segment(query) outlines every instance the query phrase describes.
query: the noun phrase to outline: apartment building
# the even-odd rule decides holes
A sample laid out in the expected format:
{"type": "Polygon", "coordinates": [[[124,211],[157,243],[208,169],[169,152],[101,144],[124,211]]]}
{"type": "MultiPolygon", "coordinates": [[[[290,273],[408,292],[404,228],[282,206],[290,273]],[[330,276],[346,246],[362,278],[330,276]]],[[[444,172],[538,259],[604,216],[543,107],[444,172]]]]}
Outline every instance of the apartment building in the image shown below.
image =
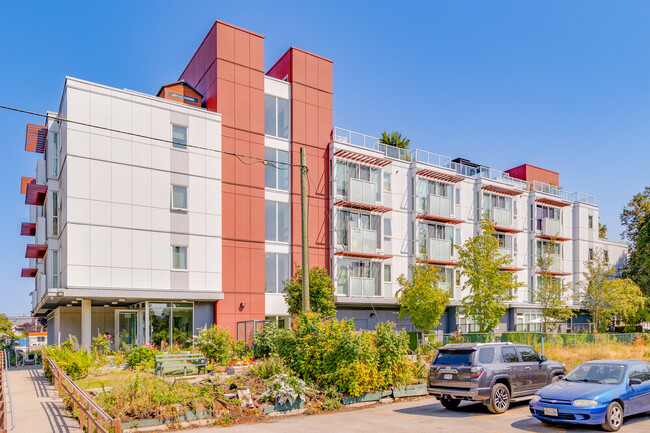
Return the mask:
{"type": "Polygon", "coordinates": [[[453,296],[439,331],[455,330],[458,325],[471,327],[459,308],[463,293],[454,247],[477,233],[479,216],[485,213],[497,221],[501,251],[513,257],[512,271],[528,286],[518,292],[500,326],[505,330],[534,321],[540,314],[534,302],[537,258],[553,236],[559,240],[553,272],[558,277],[577,284],[591,250],[604,246],[613,264],[624,264],[626,245],[597,238],[598,208],[592,195],[569,193],[559,188],[559,174],[527,165],[503,172],[466,161],[417,150],[402,150],[381,144],[376,138],[332,127],[332,61],[293,46],[265,73],[263,36],[217,20],[175,83],[163,86],[155,96],[67,77],[58,111],[50,112],[45,125],[27,125],[26,150],[40,154],[34,178],[23,178],[21,190],[29,207],[29,220],[20,228],[23,235],[34,238],[25,249],[29,264],[21,274],[35,280],[32,301],[33,315],[46,318],[49,344],[59,343],[74,334],[85,347],[98,332],[114,334],[116,346],[184,342],[213,322],[246,339],[259,320],[273,320],[286,327],[290,322],[282,286],[301,262],[299,153],[302,147],[307,149],[310,265],[328,268],[336,285],[339,317],[353,317],[360,329],[373,328],[378,321],[393,320],[403,329],[412,329],[410,322],[397,320],[396,279],[415,263],[439,267],[453,296]]]}

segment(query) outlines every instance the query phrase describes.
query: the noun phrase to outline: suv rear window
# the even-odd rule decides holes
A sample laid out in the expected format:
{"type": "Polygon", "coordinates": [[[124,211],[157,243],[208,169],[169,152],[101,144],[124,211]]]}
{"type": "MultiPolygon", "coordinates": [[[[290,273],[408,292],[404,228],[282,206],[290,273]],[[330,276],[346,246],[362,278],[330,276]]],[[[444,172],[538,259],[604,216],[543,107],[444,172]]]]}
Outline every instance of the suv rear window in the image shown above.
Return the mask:
{"type": "Polygon", "coordinates": [[[440,351],[433,364],[440,365],[470,365],[471,361],[470,359],[473,351],[440,351]]]}
{"type": "Polygon", "coordinates": [[[479,350],[479,363],[482,364],[490,364],[494,362],[494,357],[495,351],[494,347],[484,347],[479,350]]]}

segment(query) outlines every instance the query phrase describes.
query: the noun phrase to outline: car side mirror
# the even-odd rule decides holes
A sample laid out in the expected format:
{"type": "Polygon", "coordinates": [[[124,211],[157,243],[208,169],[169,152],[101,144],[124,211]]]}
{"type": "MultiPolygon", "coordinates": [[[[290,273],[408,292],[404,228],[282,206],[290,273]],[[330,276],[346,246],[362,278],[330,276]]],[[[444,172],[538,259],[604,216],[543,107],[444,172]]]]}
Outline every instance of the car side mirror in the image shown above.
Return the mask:
{"type": "Polygon", "coordinates": [[[629,379],[628,385],[629,384],[631,386],[635,385],[639,385],[643,383],[642,382],[640,379],[632,378],[634,379],[629,379]]]}
{"type": "Polygon", "coordinates": [[[548,360],[547,356],[543,355],[542,355],[540,359],[540,362],[544,362],[548,360]]]}

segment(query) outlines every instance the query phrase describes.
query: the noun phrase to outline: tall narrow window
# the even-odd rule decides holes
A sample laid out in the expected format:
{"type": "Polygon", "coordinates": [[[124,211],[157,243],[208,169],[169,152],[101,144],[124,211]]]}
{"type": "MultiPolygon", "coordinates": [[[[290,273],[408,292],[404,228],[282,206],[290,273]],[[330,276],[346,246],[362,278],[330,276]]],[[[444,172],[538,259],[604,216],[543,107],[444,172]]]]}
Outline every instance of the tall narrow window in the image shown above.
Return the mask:
{"type": "Polygon", "coordinates": [[[59,251],[57,250],[51,250],[49,254],[51,254],[52,277],[52,288],[59,288],[59,259],[58,255],[59,251]]]}
{"type": "Polygon", "coordinates": [[[173,147],[179,149],[187,149],[188,138],[187,135],[187,127],[176,125],[172,125],[172,135],[173,147]]]}
{"type": "Polygon", "coordinates": [[[392,282],[391,269],[391,265],[387,264],[385,265],[384,266],[384,282],[392,282]]]}
{"type": "Polygon", "coordinates": [[[290,121],[290,101],[269,95],[265,95],[265,134],[285,139],[289,139],[290,121]]]}
{"type": "Polygon", "coordinates": [[[284,242],[289,242],[289,229],[290,221],[289,204],[285,203],[270,201],[265,201],[265,239],[269,241],[284,242]]]}
{"type": "Polygon", "coordinates": [[[384,191],[391,191],[391,177],[390,173],[384,173],[383,176],[383,185],[384,191]]]}
{"type": "Polygon", "coordinates": [[[266,253],[265,258],[265,293],[284,293],[284,281],[286,281],[290,278],[289,263],[289,258],[288,254],[284,254],[266,253]]]}
{"type": "Polygon", "coordinates": [[[588,253],[588,259],[589,261],[593,261],[594,259],[594,250],[593,248],[589,248],[588,253]]]}
{"type": "Polygon", "coordinates": [[[174,185],[172,187],[172,209],[177,210],[188,210],[187,187],[174,185]]]}
{"type": "Polygon", "coordinates": [[[58,142],[58,134],[56,133],[52,134],[52,139],[51,160],[51,170],[53,178],[58,176],[59,145],[58,142]]]}
{"type": "Polygon", "coordinates": [[[591,229],[593,228],[593,217],[594,216],[590,215],[588,217],[588,228],[591,229]]]}
{"type": "Polygon", "coordinates": [[[281,190],[285,191],[289,191],[289,176],[290,172],[289,157],[289,152],[269,148],[265,148],[265,155],[266,164],[265,169],[265,187],[268,188],[281,190]]]}
{"type": "Polygon", "coordinates": [[[53,191],[52,196],[52,232],[53,236],[58,236],[59,232],[59,218],[58,207],[59,209],[58,202],[58,193],[53,191]]]}
{"type": "Polygon", "coordinates": [[[172,269],[177,270],[187,270],[187,247],[177,246],[172,246],[172,269]]]}

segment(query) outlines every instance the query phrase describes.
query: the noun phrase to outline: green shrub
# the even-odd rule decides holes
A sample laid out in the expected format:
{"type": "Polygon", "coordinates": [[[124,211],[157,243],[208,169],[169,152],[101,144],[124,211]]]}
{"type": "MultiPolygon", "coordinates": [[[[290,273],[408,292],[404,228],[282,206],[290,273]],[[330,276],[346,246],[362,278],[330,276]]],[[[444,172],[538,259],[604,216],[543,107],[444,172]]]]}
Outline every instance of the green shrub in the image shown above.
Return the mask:
{"type": "Polygon", "coordinates": [[[195,345],[202,354],[211,361],[219,365],[226,365],[232,356],[232,343],[233,339],[231,333],[227,330],[213,324],[209,329],[200,330],[199,335],[195,341],[195,345]]]}
{"type": "Polygon", "coordinates": [[[270,323],[265,326],[263,330],[256,333],[253,338],[253,343],[255,355],[257,357],[267,357],[273,354],[279,354],[286,351],[286,346],[292,346],[291,342],[294,336],[294,333],[292,329],[278,328],[277,323],[270,323]]]}
{"type": "Polygon", "coordinates": [[[88,352],[80,348],[76,338],[72,337],[59,346],[48,346],[44,348],[46,355],[53,359],[64,372],[74,380],[86,377],[93,366],[103,364],[99,361],[99,355],[95,352],[88,352]]]}
{"type": "Polygon", "coordinates": [[[252,352],[249,347],[247,342],[242,340],[232,341],[231,346],[232,356],[239,358],[249,358],[252,356],[252,352]]]}
{"type": "Polygon", "coordinates": [[[155,356],[162,353],[152,347],[143,346],[132,350],[126,357],[126,361],[128,365],[132,368],[141,367],[147,369],[153,369],[155,366],[155,356]]]}
{"type": "Polygon", "coordinates": [[[253,375],[265,380],[277,375],[282,374],[290,374],[291,370],[285,365],[281,358],[277,356],[272,356],[260,362],[251,365],[249,372],[253,375]]]}

